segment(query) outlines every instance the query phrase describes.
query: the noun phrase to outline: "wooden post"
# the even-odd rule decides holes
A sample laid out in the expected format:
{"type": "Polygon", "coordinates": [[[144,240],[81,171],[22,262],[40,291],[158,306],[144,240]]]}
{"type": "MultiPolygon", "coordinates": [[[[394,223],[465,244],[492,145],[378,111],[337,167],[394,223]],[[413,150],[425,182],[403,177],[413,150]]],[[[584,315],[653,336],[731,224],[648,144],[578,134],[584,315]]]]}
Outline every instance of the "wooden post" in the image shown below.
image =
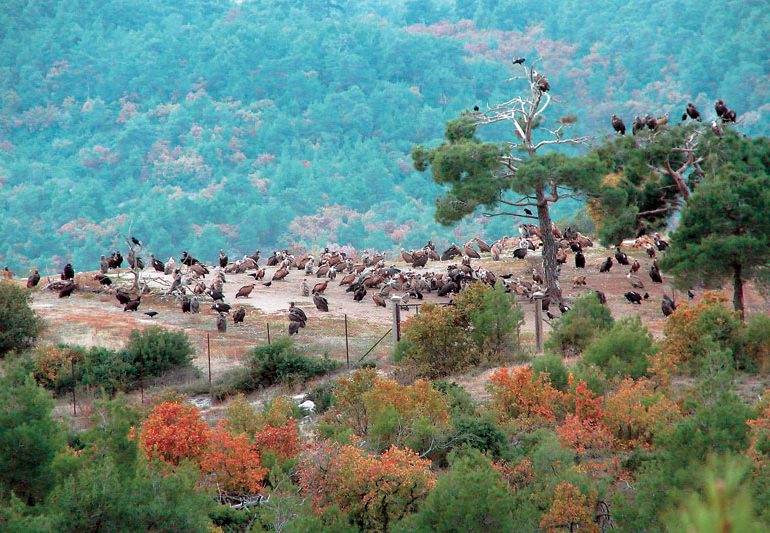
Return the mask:
{"type": "Polygon", "coordinates": [[[208,365],[208,369],[209,385],[210,391],[211,393],[212,383],[211,360],[210,339],[210,335],[211,334],[207,333],[207,343],[208,365]]]}
{"type": "Polygon", "coordinates": [[[73,415],[73,416],[77,416],[76,409],[76,390],[75,392],[76,382],[74,366],[75,365],[74,360],[74,356],[71,356],[71,368],[72,384],[73,382],[72,389],[73,415]]]}
{"type": "Polygon", "coordinates": [[[140,359],[140,400],[141,404],[143,404],[144,396],[143,379],[144,363],[143,354],[140,359]]]}
{"type": "Polygon", "coordinates": [[[267,333],[267,340],[269,346],[271,344],[270,329],[269,323],[266,323],[267,333]]]}
{"type": "Polygon", "coordinates": [[[393,324],[394,344],[400,341],[400,307],[399,305],[401,300],[401,296],[392,296],[391,300],[393,308],[393,324]]]}
{"type": "Polygon", "coordinates": [[[544,295],[540,291],[534,294],[535,310],[535,325],[536,347],[536,354],[542,354],[544,350],[543,338],[542,313],[542,303],[544,295]]]}
{"type": "Polygon", "coordinates": [[[350,366],[349,351],[348,330],[348,325],[347,314],[345,314],[344,317],[345,323],[345,335],[346,351],[346,355],[347,367],[349,370],[350,366]]]}

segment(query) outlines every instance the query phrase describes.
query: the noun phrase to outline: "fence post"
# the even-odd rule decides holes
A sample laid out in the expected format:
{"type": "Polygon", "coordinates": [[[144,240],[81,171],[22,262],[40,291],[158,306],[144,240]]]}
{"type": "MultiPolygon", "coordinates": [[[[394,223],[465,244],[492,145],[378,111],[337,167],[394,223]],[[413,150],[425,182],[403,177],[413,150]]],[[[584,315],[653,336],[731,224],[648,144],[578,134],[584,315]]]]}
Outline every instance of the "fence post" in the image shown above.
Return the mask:
{"type": "Polygon", "coordinates": [[[533,294],[535,305],[535,320],[536,354],[542,354],[544,349],[543,343],[542,308],[542,302],[545,295],[539,291],[533,294]]]}
{"type": "Polygon", "coordinates": [[[400,308],[401,296],[392,296],[391,299],[393,310],[393,322],[394,344],[400,341],[400,308]]]}
{"type": "Polygon", "coordinates": [[[269,346],[271,344],[270,329],[269,323],[266,323],[267,333],[267,340],[269,346]]]}
{"type": "Polygon", "coordinates": [[[347,367],[349,370],[350,366],[349,351],[348,328],[348,323],[347,314],[344,315],[345,331],[346,355],[347,367]]]}
{"type": "Polygon", "coordinates": [[[72,392],[73,412],[73,416],[77,416],[76,411],[76,394],[75,387],[76,389],[75,369],[74,371],[75,359],[71,354],[71,363],[72,387],[72,392]]]}
{"type": "Polygon", "coordinates": [[[211,393],[212,383],[211,359],[210,340],[210,335],[211,334],[207,333],[207,344],[208,366],[208,373],[210,393],[211,393]]]}

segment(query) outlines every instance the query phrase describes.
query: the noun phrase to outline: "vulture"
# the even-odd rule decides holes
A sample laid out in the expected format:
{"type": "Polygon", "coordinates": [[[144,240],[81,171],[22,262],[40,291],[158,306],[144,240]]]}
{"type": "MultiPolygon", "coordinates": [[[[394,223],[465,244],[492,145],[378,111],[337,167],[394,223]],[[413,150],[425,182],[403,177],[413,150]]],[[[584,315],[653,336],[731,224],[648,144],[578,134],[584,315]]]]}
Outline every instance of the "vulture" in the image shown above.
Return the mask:
{"type": "Polygon", "coordinates": [[[198,314],[200,310],[200,304],[198,299],[194,297],[190,300],[189,306],[190,312],[194,314],[198,314]]]}
{"type": "Polygon", "coordinates": [[[658,250],[659,251],[664,251],[669,247],[669,243],[661,238],[657,232],[654,236],[654,243],[658,250]]]}
{"type": "Polygon", "coordinates": [[[648,113],[645,118],[644,120],[646,125],[650,130],[654,130],[658,128],[658,123],[656,119],[650,115],[648,113]]]}
{"type": "Polygon", "coordinates": [[[279,262],[276,251],[273,251],[273,255],[268,258],[267,262],[267,266],[276,266],[279,262]]]}
{"type": "Polygon", "coordinates": [[[642,297],[638,292],[633,291],[629,291],[624,294],[625,298],[632,304],[636,304],[641,305],[642,297]]]}
{"type": "Polygon", "coordinates": [[[236,299],[240,297],[247,298],[248,298],[255,286],[255,284],[250,284],[244,286],[239,289],[235,296],[236,299]]]}
{"type": "Polygon", "coordinates": [[[152,254],[150,256],[151,260],[151,264],[155,271],[161,272],[161,273],[165,272],[165,265],[152,254]]]}
{"type": "Polygon", "coordinates": [[[209,274],[209,270],[203,265],[199,263],[195,263],[189,267],[191,271],[195,273],[197,276],[201,277],[205,277],[205,275],[209,274]]]}
{"type": "Polygon", "coordinates": [[[175,261],[173,257],[170,257],[168,261],[165,263],[164,268],[164,274],[168,275],[172,274],[175,268],[175,261]]]}
{"type": "Polygon", "coordinates": [[[181,306],[181,310],[183,313],[187,313],[191,312],[191,303],[190,299],[186,296],[182,299],[181,306]]]}
{"type": "Polygon", "coordinates": [[[413,262],[413,257],[412,253],[408,252],[402,248],[401,251],[401,256],[404,261],[409,264],[413,262]]]}
{"type": "Polygon", "coordinates": [[[238,307],[234,312],[232,316],[233,316],[233,320],[234,324],[243,323],[246,315],[246,310],[242,307],[238,307]]]}
{"type": "Polygon", "coordinates": [[[450,260],[457,256],[462,255],[462,252],[457,245],[453,243],[441,256],[441,260],[444,261],[450,260]]]}
{"type": "Polygon", "coordinates": [[[711,125],[711,129],[712,131],[716,136],[721,138],[723,135],[723,131],[716,121],[712,121],[711,125]]]}
{"type": "Polygon", "coordinates": [[[629,272],[627,275],[627,277],[633,288],[642,289],[644,289],[644,285],[640,278],[637,276],[629,272]]]}
{"type": "Polygon", "coordinates": [[[328,285],[328,280],[325,281],[314,285],[312,292],[314,293],[321,294],[325,291],[328,285]]]}
{"type": "Polygon", "coordinates": [[[633,264],[632,262],[630,272],[632,273],[636,273],[640,268],[640,263],[637,261],[639,260],[634,259],[633,264]]]}
{"type": "Polygon", "coordinates": [[[479,253],[475,250],[473,244],[475,243],[472,241],[470,241],[464,245],[464,254],[469,257],[472,258],[480,258],[480,257],[479,253]]]}
{"type": "Polygon", "coordinates": [[[102,285],[110,286],[112,284],[112,280],[106,275],[99,273],[94,276],[94,279],[98,281],[102,285]]]}
{"type": "Polygon", "coordinates": [[[211,287],[208,292],[208,293],[214,301],[223,301],[224,299],[224,294],[222,290],[211,287]]]}
{"type": "Polygon", "coordinates": [[[77,286],[74,282],[70,282],[69,284],[65,286],[59,291],[58,296],[60,298],[68,297],[73,293],[77,286]]]}
{"type": "Polygon", "coordinates": [[[611,118],[611,124],[615,132],[619,133],[621,135],[625,135],[626,129],[625,125],[621,119],[614,114],[613,114],[611,118]]]}
{"type": "Polygon", "coordinates": [[[427,253],[425,253],[420,256],[413,259],[412,266],[415,268],[420,268],[425,267],[430,257],[427,253]]]}
{"type": "Polygon", "coordinates": [[[728,123],[730,122],[735,123],[737,119],[737,115],[735,111],[733,110],[728,110],[730,109],[726,110],[722,116],[722,119],[723,123],[728,123]]]}
{"type": "Polygon", "coordinates": [[[38,270],[36,269],[33,274],[28,277],[26,285],[27,288],[32,288],[37,286],[40,280],[40,275],[38,270]]]}
{"type": "Polygon", "coordinates": [[[542,277],[533,266],[532,273],[532,278],[535,283],[542,285],[544,282],[542,277]]]}
{"type": "Polygon", "coordinates": [[[317,293],[314,293],[313,297],[313,301],[316,307],[319,311],[328,312],[328,301],[324,297],[317,293]]]}
{"type": "Polygon", "coordinates": [[[602,305],[606,305],[607,301],[606,296],[602,291],[597,290],[595,291],[594,291],[597,297],[597,298],[602,305]]]}
{"type": "Polygon", "coordinates": [[[616,247],[616,249],[615,258],[619,265],[630,265],[627,255],[620,250],[620,247],[616,247]]]}
{"type": "Polygon", "coordinates": [[[281,268],[274,273],[271,281],[277,281],[282,280],[288,275],[289,271],[285,268],[281,268]]]}
{"type": "Polygon", "coordinates": [[[612,259],[611,257],[607,257],[607,258],[600,267],[599,271],[602,273],[606,272],[610,272],[611,269],[613,265],[612,259]]]}
{"type": "Polygon", "coordinates": [[[567,313],[571,308],[562,303],[559,304],[559,309],[562,315],[567,313]]]}
{"type": "Polygon", "coordinates": [[[327,264],[326,264],[319,266],[319,267],[316,271],[316,276],[317,278],[321,278],[327,275],[331,267],[327,264]]]}
{"type": "Polygon", "coordinates": [[[569,244],[572,251],[576,253],[578,252],[582,252],[582,245],[577,241],[571,241],[569,244]]]}
{"type": "Polygon", "coordinates": [[[225,333],[227,328],[227,324],[226,317],[224,313],[220,312],[218,315],[217,320],[217,330],[220,332],[225,333]]]}
{"type": "Polygon", "coordinates": [[[658,127],[667,125],[667,124],[669,120],[669,113],[665,113],[662,117],[658,117],[656,120],[657,124],[658,127]]]}
{"type": "Polygon", "coordinates": [[[189,255],[187,251],[183,251],[181,259],[182,264],[183,264],[189,267],[190,266],[199,262],[198,260],[193,257],[194,256],[189,255]]]}
{"type": "Polygon", "coordinates": [[[632,126],[632,134],[634,135],[639,131],[643,130],[646,124],[644,119],[643,119],[638,116],[636,116],[634,122],[632,126]]]}
{"type": "Polygon", "coordinates": [[[550,89],[550,85],[548,79],[537,72],[533,70],[534,81],[541,93],[542,92],[548,92],[550,89]]]}
{"type": "Polygon", "coordinates": [[[655,258],[656,254],[655,249],[653,246],[648,244],[646,247],[646,251],[649,257],[651,258],[655,258]]]}
{"type": "Polygon", "coordinates": [[[474,239],[479,248],[480,251],[486,253],[491,253],[491,246],[487,243],[481,239],[477,237],[474,237],[474,239]]]}
{"type": "Polygon", "coordinates": [[[74,270],[71,264],[68,262],[65,266],[61,275],[61,279],[64,280],[73,280],[75,276],[74,270]]]}
{"type": "Polygon", "coordinates": [[[367,293],[366,288],[363,284],[356,288],[354,292],[354,301],[361,302],[367,293]]]}
{"type": "Polygon", "coordinates": [[[132,250],[128,255],[127,260],[130,268],[137,268],[140,270],[144,270],[144,264],[141,258],[136,256],[136,255],[132,250]]]}
{"type": "Polygon", "coordinates": [[[290,336],[298,333],[299,330],[301,326],[302,327],[301,323],[296,321],[290,321],[288,330],[290,336]]]}
{"type": "Polygon", "coordinates": [[[133,244],[137,246],[142,246],[142,243],[135,237],[133,236],[130,238],[133,244]]]}
{"type": "Polygon", "coordinates": [[[158,312],[154,311],[148,311],[143,313],[151,318],[153,318],[159,314],[158,312]]]}
{"type": "Polygon", "coordinates": [[[125,305],[126,304],[132,299],[130,294],[120,289],[117,289],[115,294],[117,299],[121,305],[125,305]]]}
{"type": "Polygon", "coordinates": [[[667,317],[673,313],[676,308],[676,304],[668,295],[664,294],[661,304],[661,309],[665,317],[667,317]]]}
{"type": "Polygon", "coordinates": [[[586,263],[586,259],[584,255],[581,251],[578,251],[575,255],[575,267],[578,268],[585,268],[586,263]]]}
{"type": "Polygon", "coordinates": [[[100,258],[100,271],[102,274],[106,274],[108,272],[109,268],[109,262],[103,254],[100,258]]]}
{"type": "Polygon", "coordinates": [[[289,312],[288,317],[291,322],[296,322],[300,323],[301,327],[305,327],[307,320],[307,316],[304,311],[300,308],[296,306],[294,302],[290,302],[289,312]]]}
{"type": "Polygon", "coordinates": [[[513,252],[513,256],[518,259],[523,259],[526,257],[527,253],[527,248],[518,248],[513,252]]]}
{"type": "Polygon", "coordinates": [[[211,306],[211,309],[221,314],[222,313],[229,313],[231,306],[228,304],[220,302],[217,302],[211,306]]]}
{"type": "Polygon", "coordinates": [[[228,262],[228,257],[221,248],[219,254],[219,266],[223,268],[227,266],[228,262]]]}
{"type": "Polygon", "coordinates": [[[699,112],[693,103],[689,102],[687,106],[686,110],[682,117],[683,122],[687,117],[692,118],[690,119],[701,121],[701,117],[699,112]]]}
{"type": "Polygon", "coordinates": [[[386,303],[385,298],[381,295],[377,293],[372,294],[372,299],[376,306],[382,307],[386,307],[386,303]]]}
{"type": "Polygon", "coordinates": [[[450,292],[455,294],[459,292],[459,284],[455,281],[449,281],[440,287],[438,291],[438,296],[447,296],[450,292]]]}
{"type": "Polygon", "coordinates": [[[723,115],[729,110],[723,101],[723,100],[719,99],[715,104],[715,109],[717,116],[721,117],[725,116],[723,115]]]}
{"type": "Polygon", "coordinates": [[[127,302],[124,306],[124,312],[131,311],[137,311],[140,304],[141,296],[139,296],[135,299],[133,299],[127,302]]]}
{"type": "Polygon", "coordinates": [[[649,275],[651,279],[654,283],[662,283],[663,281],[659,270],[655,264],[652,264],[654,265],[650,267],[649,275]]]}

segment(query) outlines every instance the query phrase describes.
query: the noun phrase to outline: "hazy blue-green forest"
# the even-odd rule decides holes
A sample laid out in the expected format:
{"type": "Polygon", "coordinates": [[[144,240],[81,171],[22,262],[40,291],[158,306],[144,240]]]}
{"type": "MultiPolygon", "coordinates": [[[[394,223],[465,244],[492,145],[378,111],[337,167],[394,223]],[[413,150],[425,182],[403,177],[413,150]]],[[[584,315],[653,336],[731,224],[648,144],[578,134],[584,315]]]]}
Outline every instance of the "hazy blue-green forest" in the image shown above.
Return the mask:
{"type": "MultiPolygon", "coordinates": [[[[382,249],[417,246],[428,240],[462,240],[476,234],[490,238],[513,232],[510,219],[477,217],[454,228],[442,228],[433,221],[433,204],[439,190],[428,175],[414,171],[409,153],[415,144],[439,142],[445,121],[467,108],[511,98],[516,86],[507,81],[511,57],[543,58],[538,68],[549,77],[558,104],[551,107],[551,121],[565,114],[578,115],[577,131],[598,140],[611,132],[608,117],[615,112],[629,123],[635,114],[668,112],[676,120],[690,100],[712,117],[714,100],[724,98],[739,114],[745,134],[767,134],[770,115],[770,9],[765,2],[676,0],[631,2],[559,0],[536,2],[520,0],[309,1],[143,0],[5,0],[0,15],[0,263],[21,270],[34,265],[52,270],[71,260],[78,269],[96,268],[99,255],[117,246],[130,226],[148,250],[164,258],[185,249],[210,260],[220,247],[235,255],[297,243],[307,245],[347,244],[382,249]]],[[[574,204],[557,206],[556,219],[575,209],[574,204]]]]}

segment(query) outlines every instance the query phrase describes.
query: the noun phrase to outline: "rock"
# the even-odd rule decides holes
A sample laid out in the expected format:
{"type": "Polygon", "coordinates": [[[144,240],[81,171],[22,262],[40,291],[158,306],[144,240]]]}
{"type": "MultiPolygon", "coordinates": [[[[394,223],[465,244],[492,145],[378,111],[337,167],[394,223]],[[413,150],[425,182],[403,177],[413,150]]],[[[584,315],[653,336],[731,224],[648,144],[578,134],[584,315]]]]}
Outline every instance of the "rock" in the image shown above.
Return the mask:
{"type": "Polygon", "coordinates": [[[313,413],[315,410],[315,403],[311,400],[307,400],[299,404],[299,408],[305,412],[308,413],[313,413]]]}

